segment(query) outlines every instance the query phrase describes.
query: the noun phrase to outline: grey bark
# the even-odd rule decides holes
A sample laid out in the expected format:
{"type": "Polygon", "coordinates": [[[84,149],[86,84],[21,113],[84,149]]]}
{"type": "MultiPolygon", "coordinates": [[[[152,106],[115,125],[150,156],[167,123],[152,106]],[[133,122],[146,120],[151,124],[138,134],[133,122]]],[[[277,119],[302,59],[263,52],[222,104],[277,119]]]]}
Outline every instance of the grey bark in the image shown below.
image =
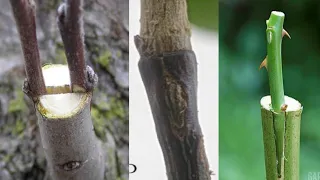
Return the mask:
{"type": "Polygon", "coordinates": [[[64,118],[48,118],[41,110],[43,108],[39,102],[36,106],[39,127],[42,143],[48,163],[49,172],[53,180],[86,180],[91,179],[98,180],[102,180],[104,176],[104,160],[103,153],[101,148],[101,144],[96,137],[94,133],[90,110],[91,93],[87,93],[86,99],[79,111],[70,117],[64,118]]]}
{"type": "MultiPolygon", "coordinates": [[[[84,5],[84,24],[86,56],[87,64],[93,68],[99,77],[99,83],[93,94],[91,106],[94,129],[96,136],[102,141],[102,145],[105,156],[105,178],[110,179],[128,179],[129,160],[128,155],[128,123],[128,94],[129,90],[128,75],[128,0],[85,0],[84,5]]],[[[9,1],[0,1],[0,116],[0,176],[16,180],[43,180],[47,170],[47,162],[42,147],[35,109],[32,102],[22,93],[21,88],[25,75],[22,53],[18,34],[12,14],[9,1]]],[[[66,59],[64,55],[62,42],[56,22],[56,10],[61,0],[37,0],[36,16],[37,30],[37,36],[39,44],[40,58],[43,63],[65,63],[66,59]]]]}

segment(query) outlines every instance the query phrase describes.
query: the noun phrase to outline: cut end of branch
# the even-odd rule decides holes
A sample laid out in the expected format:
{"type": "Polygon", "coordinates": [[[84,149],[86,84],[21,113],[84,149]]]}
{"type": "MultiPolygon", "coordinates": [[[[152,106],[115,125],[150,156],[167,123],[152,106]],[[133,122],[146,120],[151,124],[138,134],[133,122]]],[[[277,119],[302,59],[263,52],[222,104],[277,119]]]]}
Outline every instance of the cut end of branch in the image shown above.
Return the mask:
{"type": "Polygon", "coordinates": [[[39,97],[39,102],[37,106],[40,113],[44,116],[54,119],[56,118],[59,119],[70,117],[78,113],[83,107],[88,97],[88,94],[84,93],[68,93],[66,94],[58,94],[44,95],[39,97]]]}
{"type": "MultiPolygon", "coordinates": [[[[57,64],[50,64],[43,66],[42,71],[43,69],[43,74],[46,87],[57,87],[70,86],[71,82],[70,81],[70,77],[68,67],[67,65],[57,64]]],[[[70,90],[69,92],[71,92],[70,90]]]]}
{"type": "Polygon", "coordinates": [[[271,15],[280,16],[278,17],[283,17],[286,15],[282,12],[278,11],[273,11],[272,10],[271,15]]]}
{"type": "Polygon", "coordinates": [[[67,65],[47,65],[43,67],[43,73],[46,86],[48,92],[53,92],[56,94],[51,94],[43,95],[39,97],[39,102],[37,106],[41,114],[47,117],[55,118],[68,117],[73,115],[77,113],[84,105],[88,98],[89,93],[71,93],[70,86],[70,81],[69,70],[67,65]]]}
{"type": "MultiPolygon", "coordinates": [[[[285,108],[285,112],[289,112],[301,110],[302,106],[301,103],[293,98],[286,96],[284,97],[285,103],[284,101],[283,107],[287,107],[285,108]]],[[[260,103],[263,108],[269,111],[273,110],[272,109],[271,104],[271,96],[269,95],[270,96],[265,96],[261,99],[260,103]]]]}
{"type": "Polygon", "coordinates": [[[272,11],[270,17],[267,21],[267,27],[270,28],[281,28],[281,32],[282,31],[284,18],[285,18],[285,14],[282,12],[276,11],[272,11]],[[278,26],[280,25],[281,27],[278,26]]]}

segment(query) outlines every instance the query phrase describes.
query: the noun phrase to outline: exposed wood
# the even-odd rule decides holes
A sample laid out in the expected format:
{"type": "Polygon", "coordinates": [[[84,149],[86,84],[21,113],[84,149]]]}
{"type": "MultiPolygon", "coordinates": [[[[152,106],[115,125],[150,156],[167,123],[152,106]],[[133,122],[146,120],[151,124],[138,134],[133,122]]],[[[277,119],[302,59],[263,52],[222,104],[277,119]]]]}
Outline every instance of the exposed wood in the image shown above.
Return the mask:
{"type": "Polygon", "coordinates": [[[89,179],[102,180],[104,176],[104,159],[101,147],[101,144],[96,137],[93,128],[90,111],[91,93],[86,93],[83,97],[82,101],[75,111],[73,113],[63,116],[58,116],[54,114],[50,114],[41,104],[41,102],[37,103],[36,106],[39,126],[43,148],[44,149],[50,173],[50,177],[54,180],[87,180],[89,179]]]}

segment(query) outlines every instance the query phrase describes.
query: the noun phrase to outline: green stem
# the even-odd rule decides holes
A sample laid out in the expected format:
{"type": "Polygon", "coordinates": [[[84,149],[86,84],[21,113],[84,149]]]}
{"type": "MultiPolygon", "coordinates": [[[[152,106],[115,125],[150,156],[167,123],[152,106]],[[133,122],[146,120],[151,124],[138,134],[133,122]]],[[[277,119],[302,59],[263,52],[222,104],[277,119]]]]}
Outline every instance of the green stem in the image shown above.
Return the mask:
{"type": "Polygon", "coordinates": [[[266,33],[268,42],[267,49],[267,58],[268,56],[267,64],[269,77],[270,91],[272,107],[273,110],[278,113],[281,112],[281,107],[284,102],[284,90],[283,85],[282,66],[281,49],[283,24],[285,15],[281,12],[273,11],[270,17],[267,21],[267,28],[266,33]]]}
{"type": "Polygon", "coordinates": [[[273,11],[270,16],[269,20],[265,23],[267,24],[267,28],[266,32],[268,44],[267,45],[267,63],[269,78],[271,101],[272,110],[274,111],[274,119],[273,117],[274,124],[274,128],[276,148],[277,166],[278,177],[281,179],[283,170],[284,146],[285,119],[285,113],[280,109],[284,103],[284,93],[282,71],[281,46],[282,42],[282,38],[283,24],[285,15],[281,12],[273,11]]]}
{"type": "Polygon", "coordinates": [[[286,121],[285,142],[285,149],[284,174],[284,180],[299,180],[299,163],[300,141],[300,128],[301,118],[302,108],[300,105],[300,108],[295,111],[294,111],[287,113],[286,117],[286,121]]]}
{"type": "Polygon", "coordinates": [[[287,96],[285,101],[283,84],[282,69],[281,48],[283,33],[284,13],[275,11],[273,11],[266,23],[267,27],[266,33],[268,42],[267,47],[267,65],[269,78],[270,92],[271,97],[267,96],[261,99],[261,105],[262,109],[261,112],[262,116],[263,132],[265,155],[265,160],[267,180],[299,180],[299,157],[300,135],[300,124],[302,108],[301,104],[297,101],[287,96]]]}
{"type": "Polygon", "coordinates": [[[277,155],[276,138],[278,138],[274,136],[275,132],[275,113],[270,106],[271,100],[270,96],[265,96],[260,100],[261,108],[261,112],[264,148],[265,160],[266,180],[299,180],[299,160],[300,138],[300,127],[302,108],[301,104],[296,100],[292,98],[286,96],[285,101],[289,108],[287,109],[285,119],[286,117],[285,130],[285,145],[284,152],[285,158],[282,158],[281,162],[282,164],[281,173],[281,177],[280,179],[277,167],[277,155]]]}
{"type": "Polygon", "coordinates": [[[278,176],[277,170],[276,153],[275,137],[273,118],[273,113],[268,108],[264,108],[263,105],[262,99],[261,102],[261,112],[262,124],[263,136],[264,148],[265,164],[266,176],[266,180],[276,180],[278,176]]]}

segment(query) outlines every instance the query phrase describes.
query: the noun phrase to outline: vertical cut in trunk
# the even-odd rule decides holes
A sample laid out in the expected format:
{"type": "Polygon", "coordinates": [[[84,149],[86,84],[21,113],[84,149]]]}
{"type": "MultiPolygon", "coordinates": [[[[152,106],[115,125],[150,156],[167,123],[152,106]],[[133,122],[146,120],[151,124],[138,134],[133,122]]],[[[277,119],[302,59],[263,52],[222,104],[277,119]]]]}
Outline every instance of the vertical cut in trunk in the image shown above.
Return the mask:
{"type": "Polygon", "coordinates": [[[192,49],[190,41],[190,27],[187,14],[187,4],[185,0],[141,0],[141,24],[140,35],[135,37],[135,44],[140,54],[139,69],[148,97],[152,112],[156,128],[157,135],[163,154],[165,162],[167,174],[169,180],[211,180],[209,166],[205,151],[202,132],[198,120],[197,97],[197,66],[196,57],[192,49]]]}
{"type": "MultiPolygon", "coordinates": [[[[95,135],[91,118],[90,108],[92,92],[88,92],[86,93],[75,93],[51,94],[40,96],[39,101],[35,103],[37,114],[39,127],[42,141],[42,145],[44,149],[51,177],[57,180],[71,179],[78,180],[87,180],[89,179],[102,180],[104,176],[104,160],[100,142],[95,135]]],[[[48,65],[43,68],[44,79],[46,86],[52,89],[57,88],[56,92],[71,84],[67,65],[48,65]]]]}
{"type": "Polygon", "coordinates": [[[284,98],[285,104],[289,105],[285,113],[285,130],[284,157],[281,163],[284,168],[281,173],[282,174],[281,178],[278,178],[277,168],[276,147],[276,142],[274,129],[275,113],[271,107],[271,100],[270,96],[265,96],[260,100],[261,107],[261,111],[263,132],[263,136],[265,155],[265,163],[267,180],[283,179],[286,180],[299,180],[299,160],[300,138],[300,127],[302,108],[301,104],[296,100],[290,97],[286,96],[284,98]]]}

